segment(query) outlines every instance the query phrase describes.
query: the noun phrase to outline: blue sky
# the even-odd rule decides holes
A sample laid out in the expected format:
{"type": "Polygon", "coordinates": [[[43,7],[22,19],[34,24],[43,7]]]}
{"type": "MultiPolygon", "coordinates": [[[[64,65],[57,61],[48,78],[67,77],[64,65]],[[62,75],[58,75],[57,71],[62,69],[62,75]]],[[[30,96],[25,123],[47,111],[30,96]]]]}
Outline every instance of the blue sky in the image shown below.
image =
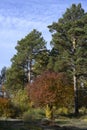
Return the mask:
{"type": "Polygon", "coordinates": [[[36,29],[41,32],[44,38],[48,43],[48,46],[47,46],[49,49],[49,43],[51,39],[51,34],[50,34],[48,29],[47,26],[58,20],[58,18],[62,17],[62,15],[65,12],[66,8],[70,8],[70,6],[74,3],[76,4],[81,3],[83,8],[87,13],[87,0],[1,0],[0,3],[0,71],[4,66],[9,67],[10,67],[11,63],[10,60],[14,55],[16,53],[15,48],[16,44],[17,46],[17,41],[24,37],[34,29],[36,29]]]}

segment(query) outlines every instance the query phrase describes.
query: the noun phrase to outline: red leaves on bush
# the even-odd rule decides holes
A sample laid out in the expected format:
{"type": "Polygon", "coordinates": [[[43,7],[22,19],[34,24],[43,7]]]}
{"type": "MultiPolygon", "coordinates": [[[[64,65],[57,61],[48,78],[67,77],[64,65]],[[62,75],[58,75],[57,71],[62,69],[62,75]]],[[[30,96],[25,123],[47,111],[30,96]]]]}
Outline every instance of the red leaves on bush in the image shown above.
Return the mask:
{"type": "Polygon", "coordinates": [[[64,73],[47,72],[46,72],[36,78],[36,80],[32,82],[32,83],[28,85],[28,94],[31,100],[32,101],[33,101],[36,106],[43,106],[47,104],[53,104],[51,105],[55,104],[53,105],[58,104],[65,104],[63,103],[67,101],[68,102],[69,97],[70,99],[70,95],[72,98],[72,94],[70,94],[70,92],[73,93],[73,87],[70,87],[69,79],[67,77],[64,73]]]}

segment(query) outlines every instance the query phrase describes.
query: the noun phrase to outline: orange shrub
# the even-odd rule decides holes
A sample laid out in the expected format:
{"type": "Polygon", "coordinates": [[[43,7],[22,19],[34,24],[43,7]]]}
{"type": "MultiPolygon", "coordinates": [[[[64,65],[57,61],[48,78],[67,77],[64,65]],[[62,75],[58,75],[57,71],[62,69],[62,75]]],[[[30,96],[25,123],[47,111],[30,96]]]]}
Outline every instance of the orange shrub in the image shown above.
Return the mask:
{"type": "Polygon", "coordinates": [[[15,110],[13,105],[10,100],[11,99],[5,98],[1,98],[0,96],[0,116],[3,117],[7,118],[8,117],[14,117],[15,114],[15,110]]]}
{"type": "Polygon", "coordinates": [[[65,73],[60,73],[50,72],[46,72],[36,78],[36,80],[32,82],[32,83],[28,85],[28,93],[31,101],[37,106],[46,106],[47,104],[51,105],[64,106],[69,106],[70,103],[70,106],[73,101],[73,95],[74,97],[73,91],[73,87],[71,82],[70,81],[70,80],[65,73]]]}

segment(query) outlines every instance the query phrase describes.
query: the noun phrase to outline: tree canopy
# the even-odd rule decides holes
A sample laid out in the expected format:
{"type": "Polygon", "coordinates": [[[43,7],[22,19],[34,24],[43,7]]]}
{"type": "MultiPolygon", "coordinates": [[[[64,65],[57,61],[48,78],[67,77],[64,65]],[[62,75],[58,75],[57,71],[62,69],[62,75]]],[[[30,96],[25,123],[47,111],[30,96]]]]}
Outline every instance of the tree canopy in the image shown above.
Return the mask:
{"type": "Polygon", "coordinates": [[[73,82],[74,86],[75,96],[75,112],[78,113],[78,101],[77,96],[78,98],[78,92],[77,79],[78,79],[82,76],[86,76],[87,72],[87,66],[86,68],[87,62],[87,27],[87,15],[85,12],[84,14],[84,9],[82,9],[81,4],[75,5],[76,4],[72,4],[71,8],[66,10],[66,11],[62,18],[59,19],[58,22],[53,23],[53,24],[48,26],[50,31],[52,34],[52,39],[51,44],[53,45],[54,49],[56,49],[58,53],[54,66],[54,70],[57,72],[63,72],[61,71],[68,73],[66,74],[72,75],[73,82]]]}
{"type": "Polygon", "coordinates": [[[86,88],[87,84],[87,53],[87,15],[81,5],[82,4],[72,4],[71,8],[67,8],[65,12],[61,18],[56,22],[54,22],[50,25],[48,27],[52,35],[52,39],[50,43],[52,46],[52,50],[49,51],[46,46],[47,44],[42,35],[43,34],[35,29],[34,29],[26,36],[24,38],[17,42],[17,46],[15,48],[17,53],[13,56],[11,60],[12,64],[11,67],[6,70],[6,88],[15,90],[19,89],[23,89],[27,85],[32,86],[30,90],[31,92],[30,96],[33,101],[40,105],[40,104],[44,104],[48,103],[57,104],[62,101],[68,104],[70,94],[69,96],[69,91],[72,92],[72,85],[74,90],[75,106],[75,113],[78,113],[78,98],[80,94],[79,92],[79,88],[80,90],[82,86],[86,88]],[[47,71],[47,70],[51,71],[48,73],[43,73],[47,71]],[[68,93],[66,98],[65,99],[66,91],[68,93]],[[66,84],[70,82],[68,81],[72,82],[70,84],[66,84]],[[67,88],[71,85],[71,88],[67,88]],[[61,98],[58,97],[60,96],[61,98]]]}
{"type": "Polygon", "coordinates": [[[13,88],[21,88],[19,87],[18,87],[19,85],[23,87],[20,87],[23,88],[25,84],[26,86],[26,83],[31,82],[35,76],[39,74],[43,71],[44,71],[45,67],[46,67],[49,53],[46,47],[46,43],[43,37],[41,36],[42,34],[38,31],[34,29],[34,30],[30,32],[27,36],[19,41],[18,42],[16,47],[15,48],[17,52],[13,57],[11,60],[12,61],[12,65],[10,69],[7,72],[7,83],[8,89],[11,85],[11,87],[14,86],[13,88]]]}

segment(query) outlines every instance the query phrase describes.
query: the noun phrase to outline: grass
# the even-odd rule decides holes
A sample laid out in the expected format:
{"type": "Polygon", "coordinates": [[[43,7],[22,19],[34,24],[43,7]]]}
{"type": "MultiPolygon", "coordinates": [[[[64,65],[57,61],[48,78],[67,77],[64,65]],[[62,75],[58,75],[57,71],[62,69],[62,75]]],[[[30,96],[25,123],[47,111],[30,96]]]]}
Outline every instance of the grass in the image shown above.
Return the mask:
{"type": "Polygon", "coordinates": [[[13,121],[9,120],[11,121],[7,120],[6,121],[4,120],[1,121],[0,119],[0,130],[42,130],[42,128],[41,128],[35,124],[35,121],[31,122],[27,122],[25,123],[22,121],[15,121],[11,120],[13,121]]]}
{"type": "Polygon", "coordinates": [[[59,116],[59,118],[55,119],[54,125],[46,125],[48,124],[44,125],[41,125],[41,120],[37,120],[35,119],[34,121],[34,119],[28,122],[19,121],[9,120],[11,121],[7,120],[0,120],[0,130],[47,130],[45,129],[50,130],[66,130],[64,129],[71,130],[87,130],[87,115],[83,116],[77,118],[73,117],[72,118],[63,116],[59,116]]]}
{"type": "Polygon", "coordinates": [[[62,116],[58,116],[60,117],[56,119],[55,122],[61,126],[61,127],[66,126],[71,126],[76,127],[80,129],[84,129],[83,128],[87,130],[87,115],[83,115],[83,116],[74,117],[73,115],[72,117],[66,116],[68,117],[62,116]]]}
{"type": "Polygon", "coordinates": [[[87,114],[82,114],[82,112],[79,116],[75,116],[74,114],[63,114],[65,113],[59,114],[55,113],[55,117],[54,121],[49,123],[49,120],[47,124],[47,122],[43,122],[41,121],[46,121],[45,118],[45,116],[44,111],[43,111],[39,109],[36,110],[31,110],[25,113],[24,114],[24,122],[23,120],[15,119],[11,120],[13,119],[6,119],[0,120],[0,130],[66,130],[64,129],[69,130],[87,130],[87,114]]]}

